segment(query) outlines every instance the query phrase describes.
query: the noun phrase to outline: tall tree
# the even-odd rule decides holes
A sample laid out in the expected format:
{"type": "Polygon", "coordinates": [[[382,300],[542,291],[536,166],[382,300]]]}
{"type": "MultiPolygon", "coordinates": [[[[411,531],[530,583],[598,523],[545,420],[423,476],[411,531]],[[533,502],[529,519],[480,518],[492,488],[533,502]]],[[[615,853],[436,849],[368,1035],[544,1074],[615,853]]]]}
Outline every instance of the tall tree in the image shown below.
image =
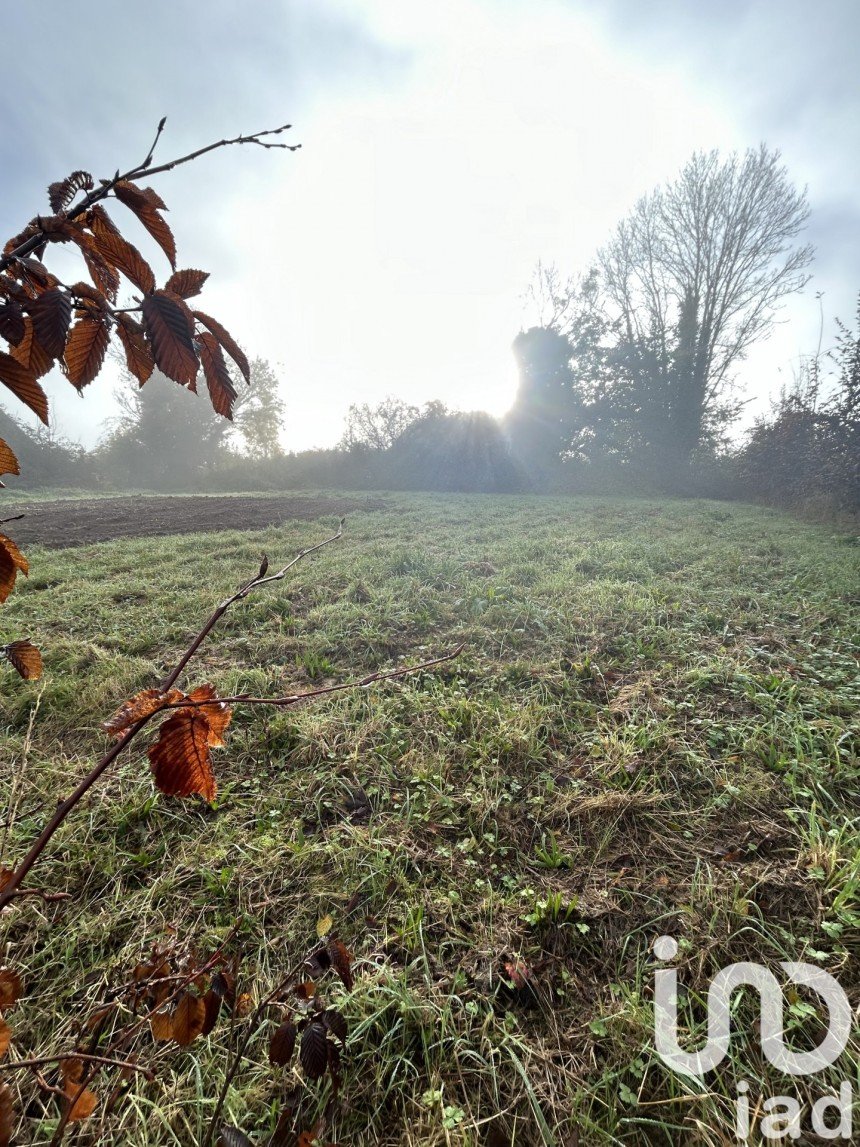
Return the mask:
{"type": "Polygon", "coordinates": [[[110,430],[98,453],[100,467],[112,483],[124,488],[169,489],[187,489],[195,487],[206,470],[225,454],[230,423],[215,412],[200,396],[170,380],[159,371],[155,371],[142,388],[126,371],[123,384],[115,393],[121,412],[112,422],[110,430]]]}
{"type": "Polygon", "coordinates": [[[536,479],[544,480],[559,466],[562,452],[568,447],[572,433],[571,344],[567,336],[553,325],[532,327],[517,334],[512,347],[518,370],[519,384],[514,404],[505,419],[504,428],[518,457],[536,479]]]}
{"type": "Polygon", "coordinates": [[[238,388],[239,394],[233,409],[233,423],[235,435],[242,450],[254,459],[268,459],[283,454],[280,439],[285,411],[285,403],[281,397],[279,380],[274,370],[266,360],[258,358],[250,363],[251,388],[238,388]]]}
{"type": "Polygon", "coordinates": [[[374,407],[367,404],[354,404],[349,407],[344,434],[340,443],[341,449],[354,451],[362,449],[376,451],[387,450],[420,415],[419,409],[390,394],[374,407]]]}
{"type": "Polygon", "coordinates": [[[539,264],[529,294],[543,322],[518,335],[513,345],[520,381],[515,401],[504,422],[516,454],[536,481],[552,481],[562,461],[605,462],[626,467],[641,456],[654,418],[642,380],[641,362],[630,355],[619,320],[610,316],[596,267],[581,277],[563,279],[555,267],[539,264]]]}
{"type": "Polygon", "coordinates": [[[620,223],[599,256],[604,289],[621,323],[622,335],[648,381],[651,407],[660,411],[655,444],[669,462],[682,466],[728,413],[724,397],[734,369],[754,342],[766,334],[783,299],[805,286],[813,247],[795,245],[808,216],[807,196],[793,187],[778,153],[764,146],[722,159],[718,151],[694,154],[675,181],[640,199],[629,216],[620,223]]]}

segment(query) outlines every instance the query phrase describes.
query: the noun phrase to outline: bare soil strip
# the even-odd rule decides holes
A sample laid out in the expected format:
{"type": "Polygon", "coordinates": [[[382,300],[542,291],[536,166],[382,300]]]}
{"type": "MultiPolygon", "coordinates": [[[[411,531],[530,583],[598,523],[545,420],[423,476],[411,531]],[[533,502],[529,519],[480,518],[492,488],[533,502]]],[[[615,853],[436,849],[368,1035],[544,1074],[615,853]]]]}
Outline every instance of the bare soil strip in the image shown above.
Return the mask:
{"type": "Polygon", "coordinates": [[[38,544],[53,548],[63,548],[122,538],[148,537],[195,532],[214,532],[233,528],[243,530],[262,529],[290,520],[310,520],[333,515],[341,516],[350,512],[386,509],[387,503],[375,498],[306,497],[294,496],[136,496],[75,500],[74,499],[28,503],[20,510],[26,515],[13,525],[15,540],[22,545],[38,544]]]}

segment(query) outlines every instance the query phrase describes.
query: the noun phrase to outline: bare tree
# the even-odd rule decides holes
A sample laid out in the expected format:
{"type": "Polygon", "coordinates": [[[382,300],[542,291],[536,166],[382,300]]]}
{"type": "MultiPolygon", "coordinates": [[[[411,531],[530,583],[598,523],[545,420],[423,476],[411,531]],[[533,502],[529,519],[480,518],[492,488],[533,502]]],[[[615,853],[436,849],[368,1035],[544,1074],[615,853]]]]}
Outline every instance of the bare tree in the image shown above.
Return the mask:
{"type": "Polygon", "coordinates": [[[726,409],[722,398],[734,368],[755,341],[767,334],[781,301],[804,287],[814,248],[795,244],[809,214],[806,193],[793,188],[779,154],[763,145],[740,156],[735,152],[723,161],[718,151],[694,154],[675,181],[640,199],[628,217],[621,222],[599,256],[607,298],[617,312],[626,339],[646,365],[650,388],[658,392],[665,419],[664,442],[677,462],[685,462],[707,434],[709,421],[726,409]]]}
{"type": "Polygon", "coordinates": [[[572,276],[564,277],[556,264],[538,260],[530,282],[523,296],[523,308],[531,321],[528,326],[566,332],[571,322],[576,297],[582,281],[572,276]]]}
{"type": "Polygon", "coordinates": [[[419,409],[389,394],[382,402],[373,407],[368,404],[354,404],[350,406],[346,421],[345,431],[340,443],[341,448],[346,450],[365,449],[380,451],[388,449],[419,416],[419,409]]]}

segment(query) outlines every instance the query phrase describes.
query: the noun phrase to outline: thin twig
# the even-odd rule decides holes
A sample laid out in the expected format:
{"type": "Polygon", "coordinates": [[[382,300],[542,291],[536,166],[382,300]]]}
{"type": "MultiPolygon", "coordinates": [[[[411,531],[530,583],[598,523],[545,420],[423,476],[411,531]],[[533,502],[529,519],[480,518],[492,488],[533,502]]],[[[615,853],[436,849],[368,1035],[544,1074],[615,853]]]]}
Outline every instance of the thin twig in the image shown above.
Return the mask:
{"type": "MultiPolygon", "coordinates": [[[[208,972],[222,958],[224,949],[238,930],[240,921],[233,928],[217,951],[200,967],[187,974],[171,994],[149,1013],[121,1034],[120,1038],[112,1041],[107,1050],[111,1051],[128,1045],[135,1034],[149,1023],[152,1015],[172,1003],[179,994],[199,976],[208,972]]],[[[73,1095],[64,1095],[68,1101],[52,1138],[50,1147],[54,1147],[61,1142],[75,1105],[91,1081],[96,1069],[84,1073],[78,1085],[78,1091],[73,1095]]],[[[91,1055],[82,1055],[77,1058],[98,1062],[106,1058],[91,1055]]],[[[149,1077],[155,1079],[151,1072],[149,1077]]]]}
{"type": "Polygon", "coordinates": [[[159,1004],[148,1013],[137,1021],[132,1027],[121,1032],[119,1037],[111,1041],[108,1050],[118,1050],[129,1045],[133,1037],[144,1027],[148,1025],[153,1015],[169,1006],[194,980],[210,971],[223,959],[225,950],[237,933],[242,923],[241,918],[233,927],[219,947],[201,966],[188,973],[184,973],[173,991],[166,996],[159,1004]]]}
{"type": "Polygon", "coordinates": [[[30,888],[24,889],[18,888],[10,891],[10,897],[16,897],[35,896],[41,898],[45,903],[57,902],[72,899],[72,894],[64,892],[47,892],[46,890],[38,888],[30,888]]]}
{"type": "MultiPolygon", "coordinates": [[[[178,166],[192,161],[213,150],[236,144],[255,144],[268,149],[283,149],[294,151],[301,149],[301,144],[291,145],[284,143],[263,142],[261,137],[279,134],[291,128],[292,124],[284,124],[277,128],[258,132],[250,135],[240,135],[234,138],[217,141],[183,157],[146,170],[146,175],[150,176],[172,170],[178,166]]],[[[143,174],[142,168],[136,172],[132,172],[130,176],[123,178],[134,178],[135,174],[143,174]]]]}
{"type": "MultiPolygon", "coordinates": [[[[456,658],[465,648],[464,642],[447,653],[427,661],[389,671],[375,673],[361,680],[342,683],[300,693],[281,697],[261,697],[245,694],[220,697],[215,698],[216,703],[267,705],[283,707],[290,706],[306,700],[338,692],[367,687],[374,683],[398,678],[427,669],[456,658]]],[[[212,706],[213,699],[196,701],[185,700],[164,704],[163,709],[174,709],[212,706]]]]}
{"type": "MultiPolygon", "coordinates": [[[[138,721],[127,730],[79,783],[70,796],[58,802],[54,812],[31,846],[24,858],[8,877],[0,893],[0,912],[12,902],[20,885],[66,817],[112,763],[156,714],[152,713],[138,721]]],[[[176,666],[159,687],[164,693],[171,687],[217,622],[235,601],[242,599],[257,585],[280,579],[303,558],[341,537],[345,520],[341,519],[337,533],[319,543],[303,550],[276,575],[265,577],[258,573],[216,609],[185,651],[176,666]]]]}
{"type": "Polygon", "coordinates": [[[0,1064],[0,1071],[8,1071],[23,1068],[36,1068],[46,1064],[71,1060],[78,1060],[95,1063],[100,1065],[127,1068],[144,1075],[151,1083],[155,1078],[155,1074],[151,1069],[127,1060],[117,1059],[111,1057],[95,1055],[77,1052],[70,1052],[7,1062],[0,1064]]]}
{"type": "Polygon", "coordinates": [[[165,116],[158,122],[156,133],[152,144],[146,157],[140,166],[143,168],[148,168],[152,161],[153,156],[161,135],[165,126],[167,117],[165,116]]]}
{"type": "Polygon", "coordinates": [[[341,518],[337,532],[324,540],[301,551],[276,574],[265,576],[258,573],[230,597],[219,605],[192,641],[176,666],[160,685],[162,692],[167,692],[172,686],[205,639],[220,619],[235,602],[244,599],[253,590],[271,582],[282,580],[288,571],[304,558],[341,538],[345,519],[341,518]]]}
{"type": "Polygon", "coordinates": [[[308,954],[295,966],[282,977],[275,986],[261,1001],[249,1019],[233,1057],[227,1069],[213,1114],[200,1147],[209,1147],[217,1128],[230,1086],[241,1064],[249,1044],[257,1030],[266,1011],[276,997],[282,993],[290,982],[298,976],[310,958],[308,954]]]}
{"type": "MultiPolygon", "coordinates": [[[[134,180],[144,175],[150,176],[172,170],[176,167],[196,159],[209,152],[224,147],[237,144],[254,144],[271,149],[277,148],[295,151],[302,145],[266,142],[263,137],[279,134],[291,128],[290,124],[228,139],[222,139],[186,155],[156,167],[150,167],[154,151],[164,126],[165,118],[159,124],[154,142],[144,160],[122,174],[118,171],[111,179],[101,181],[100,186],[87,193],[77,202],[66,209],[66,218],[72,221],[97,203],[108,198],[117,182],[134,180]]],[[[0,271],[6,270],[15,260],[28,256],[50,238],[40,226],[38,231],[12,251],[0,257],[0,271]]]]}

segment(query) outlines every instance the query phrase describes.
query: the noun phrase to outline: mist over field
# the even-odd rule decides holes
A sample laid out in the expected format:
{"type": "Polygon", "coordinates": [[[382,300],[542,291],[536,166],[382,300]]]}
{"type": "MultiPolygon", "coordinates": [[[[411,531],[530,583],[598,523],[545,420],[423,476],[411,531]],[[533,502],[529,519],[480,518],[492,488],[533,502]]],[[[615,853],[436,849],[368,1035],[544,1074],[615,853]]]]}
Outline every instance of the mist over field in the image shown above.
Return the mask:
{"type": "Polygon", "coordinates": [[[860,840],[860,547],[860,92],[856,64],[860,11],[853,2],[621,0],[345,0],[67,5],[45,0],[4,12],[0,313],[0,1146],[116,1143],[136,1147],[646,1147],[857,1139],[860,840]]]}

